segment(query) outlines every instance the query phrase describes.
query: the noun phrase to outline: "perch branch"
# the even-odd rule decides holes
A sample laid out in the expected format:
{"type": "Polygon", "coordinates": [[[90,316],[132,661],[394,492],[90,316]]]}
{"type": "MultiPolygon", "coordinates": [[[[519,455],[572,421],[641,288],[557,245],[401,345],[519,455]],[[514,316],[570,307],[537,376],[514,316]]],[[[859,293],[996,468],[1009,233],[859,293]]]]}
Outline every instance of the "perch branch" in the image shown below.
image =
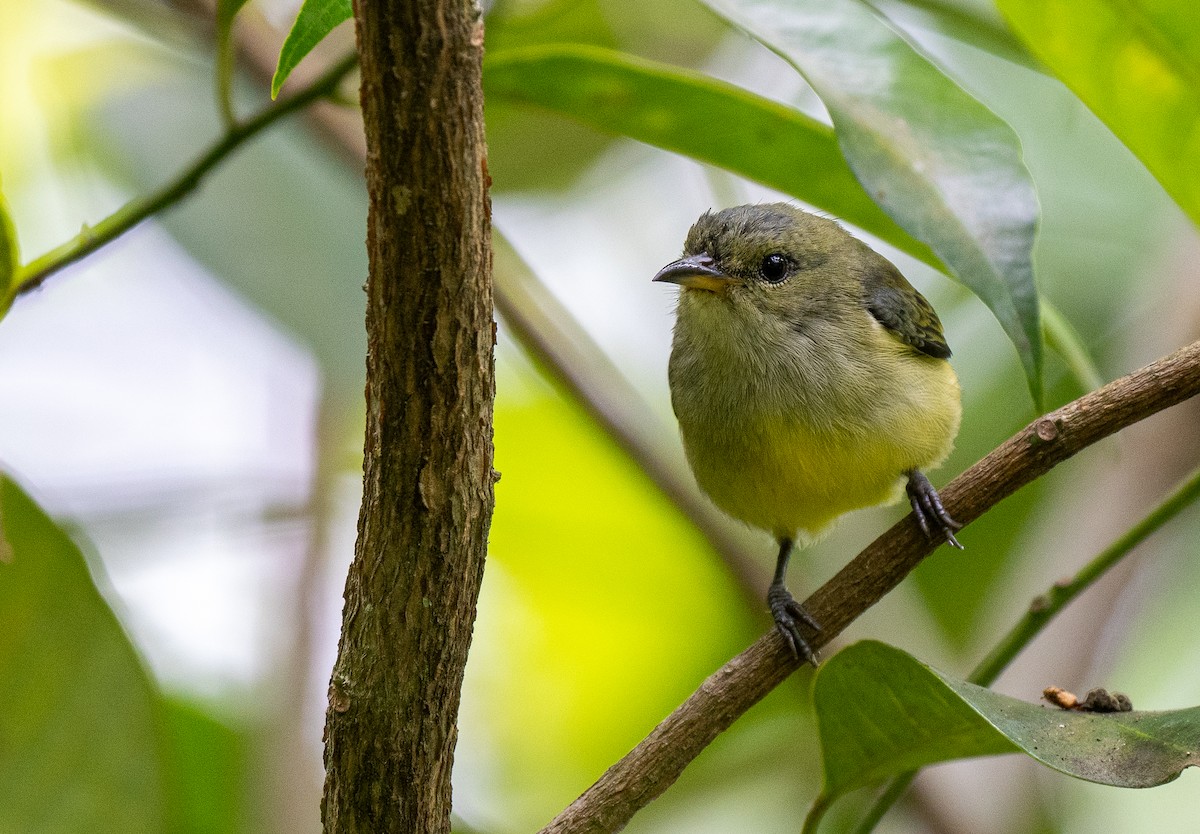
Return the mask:
{"type": "MultiPolygon", "coordinates": [[[[794,671],[799,665],[773,629],[703,682],[699,689],[542,830],[541,834],[596,834],[621,830],[634,814],[668,788],[689,764],[714,738],[794,671]]],[[[947,510],[962,523],[969,523],[1003,499],[1088,446],[1155,413],[1200,393],[1200,340],[1032,422],[940,491],[947,510]]],[[[885,532],[804,603],[823,628],[809,637],[810,644],[819,649],[903,580],[937,546],[924,538],[911,514],[885,532]]]]}

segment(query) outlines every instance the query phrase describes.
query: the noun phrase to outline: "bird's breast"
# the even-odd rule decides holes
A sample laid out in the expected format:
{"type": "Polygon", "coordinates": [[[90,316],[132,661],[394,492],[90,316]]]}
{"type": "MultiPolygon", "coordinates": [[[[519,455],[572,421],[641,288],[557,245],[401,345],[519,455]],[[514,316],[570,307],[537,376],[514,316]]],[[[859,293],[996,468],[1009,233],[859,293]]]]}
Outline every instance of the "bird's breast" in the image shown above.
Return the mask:
{"type": "Polygon", "coordinates": [[[960,407],[957,382],[948,362],[906,351],[885,333],[809,321],[803,329],[740,331],[703,322],[703,316],[678,322],[670,364],[672,400],[690,464],[700,486],[726,513],[777,535],[817,534],[843,512],[892,500],[899,496],[905,470],[934,466],[947,456],[957,431],[960,407]]]}

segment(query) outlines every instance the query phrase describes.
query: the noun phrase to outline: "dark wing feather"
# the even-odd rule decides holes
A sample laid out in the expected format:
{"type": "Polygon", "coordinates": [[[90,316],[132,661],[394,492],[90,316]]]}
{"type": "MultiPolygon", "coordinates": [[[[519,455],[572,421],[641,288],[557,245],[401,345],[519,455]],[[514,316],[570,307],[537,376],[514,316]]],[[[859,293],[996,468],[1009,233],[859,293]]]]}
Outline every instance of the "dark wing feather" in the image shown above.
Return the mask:
{"type": "Polygon", "coordinates": [[[952,352],[946,342],[940,321],[934,309],[923,296],[912,287],[895,266],[881,256],[875,255],[862,277],[865,305],[873,317],[882,325],[915,350],[935,358],[948,359],[952,352]]]}

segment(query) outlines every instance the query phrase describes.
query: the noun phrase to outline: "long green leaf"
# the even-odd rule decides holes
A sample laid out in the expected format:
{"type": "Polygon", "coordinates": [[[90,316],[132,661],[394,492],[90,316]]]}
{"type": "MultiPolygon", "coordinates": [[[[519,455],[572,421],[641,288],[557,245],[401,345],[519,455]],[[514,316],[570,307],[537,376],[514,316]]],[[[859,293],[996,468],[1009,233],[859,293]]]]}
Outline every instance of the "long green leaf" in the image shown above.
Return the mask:
{"type": "Polygon", "coordinates": [[[988,305],[1017,349],[1035,402],[1041,404],[1042,342],[1031,255],[1039,210],[1032,182],[1023,163],[1018,138],[1008,125],[975,100],[858,0],[704,0],[715,11],[777,52],[799,70],[826,104],[850,167],[885,211],[916,238],[928,244],[955,275],[988,305]]]}
{"type": "Polygon", "coordinates": [[[165,784],[157,695],[122,629],[96,589],[79,548],[10,480],[0,475],[0,635],[0,680],[4,680],[4,699],[0,714],[0,831],[89,832],[164,831],[170,814],[165,784]]]}
{"type": "Polygon", "coordinates": [[[935,255],[887,216],[863,189],[845,162],[831,128],[794,110],[731,85],[697,74],[600,48],[585,46],[549,46],[515,49],[488,55],[483,69],[486,98],[537,105],[600,129],[708,162],[794,196],[831,213],[930,264],[941,267],[935,255]]]}
{"type": "Polygon", "coordinates": [[[291,72],[309,52],[336,27],[353,16],[351,0],[305,0],[291,29],[281,49],[278,64],[272,80],[271,97],[276,98],[283,84],[291,72]]]}
{"type": "Polygon", "coordinates": [[[876,641],[863,641],[840,652],[820,667],[814,685],[814,699],[822,746],[826,783],[818,807],[853,789],[938,761],[1021,751],[1053,769],[1084,780],[1119,787],[1151,787],[1175,780],[1185,767],[1200,765],[1200,707],[1166,712],[1134,712],[1103,714],[1065,711],[1008,697],[938,672],[899,650],[876,641]]]}
{"type": "Polygon", "coordinates": [[[1194,0],[998,0],[999,7],[1028,48],[1071,88],[1140,159],[1192,220],[1200,226],[1200,14],[1194,0]]]}

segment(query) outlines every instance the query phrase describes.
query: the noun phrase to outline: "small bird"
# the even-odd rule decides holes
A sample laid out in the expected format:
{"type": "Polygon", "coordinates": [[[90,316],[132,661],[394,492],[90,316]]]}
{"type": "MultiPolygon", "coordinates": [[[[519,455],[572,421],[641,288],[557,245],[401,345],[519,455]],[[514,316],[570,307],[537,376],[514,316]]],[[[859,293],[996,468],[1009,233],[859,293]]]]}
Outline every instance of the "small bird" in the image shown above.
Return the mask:
{"type": "Polygon", "coordinates": [[[779,545],[776,567],[766,600],[778,629],[797,659],[816,662],[799,626],[820,627],[784,585],[793,543],[809,544],[849,510],[896,501],[904,487],[922,531],[961,548],[953,533],[959,528],[921,470],[939,465],[950,453],[961,419],[960,391],[941,324],[931,305],[890,262],[833,222],[784,203],[741,206],[703,214],[688,232],[682,258],[665,266],[652,280],[681,286],[668,371],[671,397],[689,464],[702,490],[729,516],[773,534],[779,545]]]}

